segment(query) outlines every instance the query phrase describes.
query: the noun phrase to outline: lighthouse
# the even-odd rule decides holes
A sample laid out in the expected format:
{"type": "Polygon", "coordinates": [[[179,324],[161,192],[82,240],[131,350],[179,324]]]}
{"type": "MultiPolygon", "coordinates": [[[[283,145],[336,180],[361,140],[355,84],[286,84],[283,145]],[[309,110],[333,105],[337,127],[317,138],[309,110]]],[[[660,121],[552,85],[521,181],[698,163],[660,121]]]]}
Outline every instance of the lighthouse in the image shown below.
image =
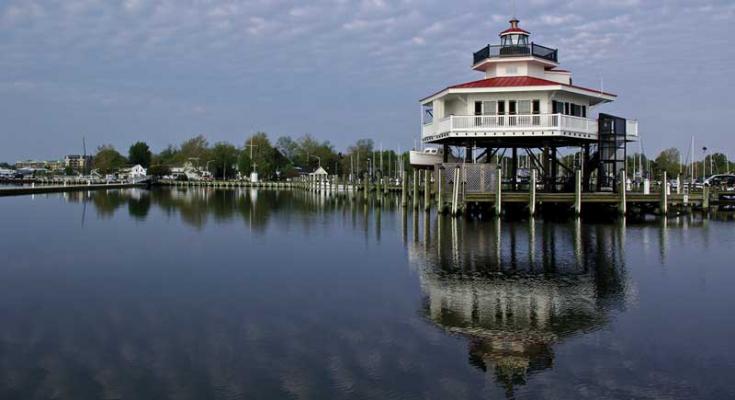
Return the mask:
{"type": "Polygon", "coordinates": [[[499,43],[486,45],[473,54],[471,68],[484,75],[481,79],[448,86],[420,100],[421,110],[421,136],[423,144],[440,146],[446,164],[454,154],[462,155],[465,164],[504,162],[511,188],[516,188],[526,170],[536,170],[545,189],[549,191],[561,190],[574,175],[573,169],[583,170],[585,190],[616,191],[621,174],[625,167],[626,143],[638,139],[638,121],[605,114],[602,109],[604,105],[616,100],[617,95],[600,89],[577,85],[570,71],[560,68],[558,49],[534,43],[530,32],[522,27],[518,19],[514,18],[509,21],[510,25],[499,33],[499,43]],[[570,166],[560,161],[561,153],[574,154],[575,164],[570,166]]]}

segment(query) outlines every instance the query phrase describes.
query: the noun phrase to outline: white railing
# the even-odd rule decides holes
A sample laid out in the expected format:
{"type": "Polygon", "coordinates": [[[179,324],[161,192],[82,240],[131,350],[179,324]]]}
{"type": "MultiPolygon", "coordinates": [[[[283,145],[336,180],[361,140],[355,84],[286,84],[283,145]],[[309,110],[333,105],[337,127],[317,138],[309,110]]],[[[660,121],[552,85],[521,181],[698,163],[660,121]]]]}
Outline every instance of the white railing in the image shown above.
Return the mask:
{"type": "Polygon", "coordinates": [[[538,131],[563,131],[588,134],[597,134],[597,120],[559,114],[529,114],[527,115],[506,115],[450,116],[439,120],[435,120],[433,124],[423,125],[422,132],[424,137],[451,133],[452,131],[471,132],[502,132],[525,131],[529,130],[538,131]]]}

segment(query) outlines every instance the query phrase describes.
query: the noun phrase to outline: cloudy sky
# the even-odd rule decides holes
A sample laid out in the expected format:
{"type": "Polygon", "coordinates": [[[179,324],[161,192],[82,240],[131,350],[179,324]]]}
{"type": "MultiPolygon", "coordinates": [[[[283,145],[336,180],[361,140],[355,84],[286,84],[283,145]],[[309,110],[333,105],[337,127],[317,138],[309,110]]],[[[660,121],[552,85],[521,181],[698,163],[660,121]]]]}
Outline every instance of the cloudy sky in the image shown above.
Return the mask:
{"type": "MultiPolygon", "coordinates": [[[[28,158],[61,158],[64,154],[80,152],[83,135],[90,149],[107,142],[125,150],[132,141],[145,140],[156,150],[202,133],[213,142],[224,140],[239,144],[254,130],[266,131],[271,136],[311,134],[331,141],[340,150],[360,137],[370,137],[387,147],[408,149],[420,135],[418,99],[448,85],[482,78],[469,68],[473,51],[497,40],[497,33],[506,27],[513,8],[511,1],[381,0],[3,0],[0,5],[0,160],[13,161],[28,158]]],[[[735,2],[720,0],[517,0],[516,14],[537,43],[559,48],[562,67],[573,70],[575,83],[617,93],[620,99],[602,110],[640,120],[645,152],[652,153],[673,145],[686,150],[691,136],[695,135],[698,149],[703,145],[735,157],[735,132],[733,128],[735,44],[735,2]]]]}

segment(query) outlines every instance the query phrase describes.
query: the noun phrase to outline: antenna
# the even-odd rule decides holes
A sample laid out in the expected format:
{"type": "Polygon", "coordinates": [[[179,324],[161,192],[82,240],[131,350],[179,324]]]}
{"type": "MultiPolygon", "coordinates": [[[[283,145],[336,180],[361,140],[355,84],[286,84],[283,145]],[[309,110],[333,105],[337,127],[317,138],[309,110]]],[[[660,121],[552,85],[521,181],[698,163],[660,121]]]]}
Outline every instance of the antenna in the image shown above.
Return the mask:
{"type": "Polygon", "coordinates": [[[516,19],[516,0],[513,0],[511,1],[512,5],[512,18],[515,19],[516,19]]]}
{"type": "Polygon", "coordinates": [[[604,79],[602,75],[600,75],[600,92],[601,94],[604,93],[604,79]]]}

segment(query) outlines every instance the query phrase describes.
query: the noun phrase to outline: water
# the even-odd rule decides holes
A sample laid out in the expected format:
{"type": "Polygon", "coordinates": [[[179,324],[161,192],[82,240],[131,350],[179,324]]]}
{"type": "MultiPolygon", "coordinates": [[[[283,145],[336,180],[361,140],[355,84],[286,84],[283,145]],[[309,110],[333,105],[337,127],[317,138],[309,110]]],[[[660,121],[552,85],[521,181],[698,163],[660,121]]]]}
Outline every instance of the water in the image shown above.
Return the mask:
{"type": "Polygon", "coordinates": [[[0,206],[0,399],[144,399],[347,398],[434,399],[517,398],[522,399],[617,398],[735,398],[735,317],[733,305],[735,225],[719,218],[690,217],[639,223],[582,224],[577,222],[509,221],[474,222],[402,212],[394,199],[378,209],[342,197],[337,200],[302,192],[187,190],[134,190],[2,198],[0,206]]]}

